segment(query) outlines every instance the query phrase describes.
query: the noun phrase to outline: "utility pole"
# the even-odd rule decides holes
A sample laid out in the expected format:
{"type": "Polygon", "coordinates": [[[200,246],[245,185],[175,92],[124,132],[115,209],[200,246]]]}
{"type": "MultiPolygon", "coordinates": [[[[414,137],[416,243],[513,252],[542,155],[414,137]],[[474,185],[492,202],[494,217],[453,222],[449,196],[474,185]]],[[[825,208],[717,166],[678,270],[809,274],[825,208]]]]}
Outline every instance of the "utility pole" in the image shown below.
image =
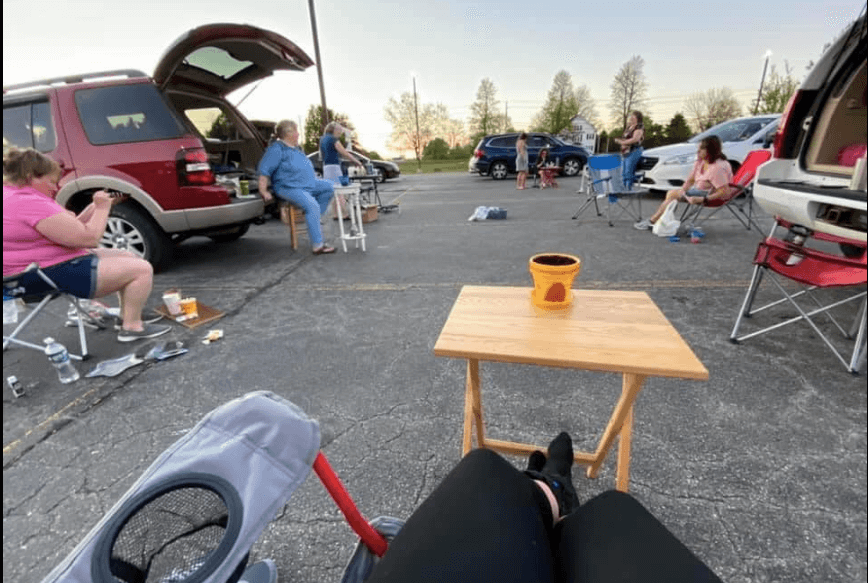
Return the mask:
{"type": "Polygon", "coordinates": [[[505,112],[502,131],[507,131],[508,117],[508,100],[506,100],[505,103],[505,112]]]}
{"type": "Polygon", "coordinates": [[[416,127],[416,148],[415,148],[418,166],[418,169],[421,173],[421,164],[420,153],[419,151],[421,147],[420,138],[420,134],[418,116],[418,108],[416,88],[416,80],[414,75],[413,80],[414,102],[415,117],[416,127]]]}
{"type": "Polygon", "coordinates": [[[768,64],[769,58],[772,54],[770,50],[765,53],[765,62],[761,79],[759,90],[754,109],[753,115],[756,115],[760,104],[762,93],[763,86],[768,64]]]}
{"type": "Polygon", "coordinates": [[[320,131],[324,130],[325,126],[330,122],[328,110],[326,103],[322,68],[322,64],[319,47],[315,11],[314,4],[314,0],[308,0],[312,30],[318,76],[320,93],[321,98],[323,126],[320,131]]]}

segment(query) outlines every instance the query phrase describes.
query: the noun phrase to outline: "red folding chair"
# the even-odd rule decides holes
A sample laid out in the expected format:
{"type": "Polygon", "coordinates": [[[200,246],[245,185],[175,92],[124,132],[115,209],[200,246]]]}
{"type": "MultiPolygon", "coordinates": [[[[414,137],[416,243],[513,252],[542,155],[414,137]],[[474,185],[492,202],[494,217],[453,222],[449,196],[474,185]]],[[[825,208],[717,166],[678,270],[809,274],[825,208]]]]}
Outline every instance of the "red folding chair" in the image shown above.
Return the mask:
{"type": "Polygon", "coordinates": [[[803,227],[776,218],[776,222],[769,236],[759,244],[755,255],[753,276],[730,337],[731,342],[736,343],[782,327],[792,323],[804,320],[834,353],[850,372],[856,374],[865,362],[866,350],[866,260],[866,243],[821,233],[812,232],[803,227]],[[790,303],[800,315],[739,337],[738,332],[743,320],[773,307],[790,303]],[[811,317],[823,313],[846,338],[855,341],[849,361],[811,317]],[[758,308],[752,307],[765,274],[785,297],[758,308]],[[859,257],[848,257],[804,246],[810,238],[827,243],[848,245],[862,250],[859,257]],[[831,309],[862,299],[856,317],[848,331],[832,315],[831,309]],[[860,287],[858,291],[844,298],[841,293],[832,294],[831,303],[823,304],[818,289],[860,287]],[[803,290],[790,294],[774,274],[802,285],[803,290]],[[782,239],[774,238],[777,227],[787,228],[787,235],[782,239]],[[796,298],[809,299],[815,306],[805,307],[796,302],[796,298]]]}
{"type": "Polygon", "coordinates": [[[688,205],[682,214],[681,219],[682,226],[689,224],[693,227],[698,227],[721,209],[726,207],[749,231],[753,225],[758,231],[762,230],[753,217],[753,203],[752,184],[759,166],[769,160],[772,154],[770,150],[757,150],[750,152],[734,176],[730,185],[729,195],[708,201],[700,205],[688,205]],[[710,210],[702,216],[704,209],[710,210]]]}

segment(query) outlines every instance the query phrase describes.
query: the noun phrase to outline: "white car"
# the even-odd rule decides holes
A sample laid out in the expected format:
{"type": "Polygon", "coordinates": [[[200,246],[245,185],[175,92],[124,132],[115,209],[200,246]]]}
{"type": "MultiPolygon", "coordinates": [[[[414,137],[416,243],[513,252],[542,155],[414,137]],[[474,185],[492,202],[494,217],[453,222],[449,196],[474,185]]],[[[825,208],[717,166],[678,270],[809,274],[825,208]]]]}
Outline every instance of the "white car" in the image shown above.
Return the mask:
{"type": "Polygon", "coordinates": [[[855,244],[841,243],[841,250],[845,255],[858,256],[863,255],[868,225],[866,218],[866,146],[868,130],[868,104],[866,100],[866,85],[868,81],[868,66],[865,49],[866,35],[866,18],[864,14],[828,48],[791,99],[784,113],[780,131],[775,139],[772,159],[758,169],[753,196],[767,213],[808,229],[853,240],[855,244]]]}
{"type": "Polygon", "coordinates": [[[769,147],[777,129],[781,114],[769,114],[739,118],[721,123],[691,138],[687,142],[652,148],[644,151],[637,168],[637,172],[644,172],[643,187],[653,191],[667,191],[681,186],[688,177],[696,159],[697,144],[704,138],[711,135],[717,135],[722,143],[722,150],[732,166],[734,174],[749,152],[755,150],[769,147]]]}

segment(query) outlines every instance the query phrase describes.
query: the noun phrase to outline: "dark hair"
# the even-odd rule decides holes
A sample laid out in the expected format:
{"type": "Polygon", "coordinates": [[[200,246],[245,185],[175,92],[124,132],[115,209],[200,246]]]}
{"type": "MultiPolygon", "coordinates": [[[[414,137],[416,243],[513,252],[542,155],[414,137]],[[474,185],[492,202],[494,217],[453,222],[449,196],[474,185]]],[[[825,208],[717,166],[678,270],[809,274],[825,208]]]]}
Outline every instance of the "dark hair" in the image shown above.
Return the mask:
{"type": "Polygon", "coordinates": [[[543,154],[547,155],[545,156],[547,157],[549,153],[549,148],[547,147],[545,147],[540,150],[539,157],[542,157],[543,154]]]}
{"type": "Polygon", "coordinates": [[[523,132],[520,134],[518,139],[525,140],[529,137],[528,136],[526,132],[523,132]]]}
{"type": "Polygon", "coordinates": [[[59,165],[54,160],[32,148],[20,149],[16,147],[10,147],[4,152],[3,161],[3,180],[20,186],[30,184],[34,178],[39,178],[52,175],[60,175],[61,170],[59,165]]]}
{"type": "Polygon", "coordinates": [[[718,160],[726,160],[726,156],[722,152],[722,144],[718,136],[714,135],[704,137],[699,144],[706,150],[706,159],[710,164],[718,160]]]}
{"type": "Polygon", "coordinates": [[[643,119],[644,119],[643,115],[640,111],[636,110],[635,110],[631,112],[632,115],[636,117],[638,126],[639,125],[643,125],[643,119]]]}

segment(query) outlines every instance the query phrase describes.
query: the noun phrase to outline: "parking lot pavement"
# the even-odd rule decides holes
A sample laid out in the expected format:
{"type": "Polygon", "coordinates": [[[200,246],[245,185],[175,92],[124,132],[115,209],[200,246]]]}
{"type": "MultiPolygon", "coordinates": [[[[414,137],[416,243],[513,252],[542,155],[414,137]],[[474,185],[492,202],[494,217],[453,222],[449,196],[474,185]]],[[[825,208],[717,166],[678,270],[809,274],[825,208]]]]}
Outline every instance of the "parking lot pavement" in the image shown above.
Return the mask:
{"type": "MultiPolygon", "coordinates": [[[[702,244],[674,243],[632,229],[626,218],[612,226],[588,213],[575,222],[577,179],[563,179],[559,190],[515,190],[513,181],[499,182],[465,174],[406,175],[381,187],[382,202],[399,201],[401,210],[367,225],[367,250],[313,257],[303,236],[299,251],[291,252],[285,227],[275,220],[251,230],[241,241],[222,245],[195,238],[180,245],[174,266],[156,277],[155,292],[175,286],[228,314],[214,325],[190,332],[176,326],[175,337],[188,342],[190,353],[158,364],[143,364],[113,379],[87,379],[61,386],[40,353],[14,348],[4,353],[4,377],[12,374],[33,385],[21,400],[4,391],[4,581],[38,581],[72,549],[155,458],[215,407],[253,390],[270,390],[296,403],[322,425],[324,451],[364,515],[407,518],[460,458],[465,364],[433,356],[432,349],[462,284],[531,286],[526,260],[537,252],[558,251],[579,255],[583,263],[576,288],[646,290],[710,371],[709,382],[651,378],[636,403],[630,491],[726,582],[866,581],[866,396],[864,376],[850,376],[806,326],[796,326],[734,346],[727,339],[750,275],[752,255],[760,235],[727,218],[709,221],[702,244]],[[467,222],[479,205],[506,207],[506,221],[467,222]],[[225,338],[206,347],[198,341],[211,327],[224,329],[225,338]]],[[[520,365],[482,365],[482,388],[491,436],[544,444],[560,430],[569,430],[580,449],[593,449],[619,392],[617,376],[520,365]]],[[[307,480],[254,546],[253,558],[274,558],[282,581],[338,581],[356,540],[316,477],[307,480]]],[[[576,488],[583,500],[614,485],[612,455],[595,481],[576,471],[576,488]]],[[[92,335],[94,362],[132,351],[104,332],[92,335]]],[[[73,328],[57,335],[68,346],[75,344],[73,328]]],[[[645,215],[660,200],[645,201],[645,215]]]]}

